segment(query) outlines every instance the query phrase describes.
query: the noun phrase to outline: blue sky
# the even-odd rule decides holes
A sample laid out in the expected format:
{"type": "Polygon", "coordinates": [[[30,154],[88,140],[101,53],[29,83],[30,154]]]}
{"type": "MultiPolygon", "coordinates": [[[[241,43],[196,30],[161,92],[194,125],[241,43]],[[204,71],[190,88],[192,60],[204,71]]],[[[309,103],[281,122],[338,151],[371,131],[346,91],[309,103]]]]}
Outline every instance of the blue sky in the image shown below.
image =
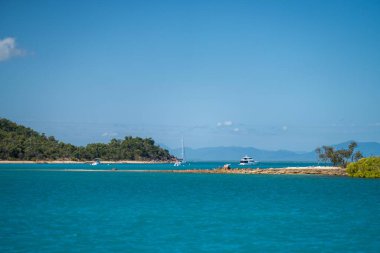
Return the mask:
{"type": "Polygon", "coordinates": [[[179,146],[182,135],[189,147],[222,146],[251,146],[268,149],[311,150],[320,145],[337,143],[349,140],[380,142],[380,1],[61,1],[16,1],[0,2],[0,115],[65,141],[81,145],[93,142],[105,142],[113,138],[122,138],[126,135],[152,137],[158,142],[173,148],[179,146]]]}

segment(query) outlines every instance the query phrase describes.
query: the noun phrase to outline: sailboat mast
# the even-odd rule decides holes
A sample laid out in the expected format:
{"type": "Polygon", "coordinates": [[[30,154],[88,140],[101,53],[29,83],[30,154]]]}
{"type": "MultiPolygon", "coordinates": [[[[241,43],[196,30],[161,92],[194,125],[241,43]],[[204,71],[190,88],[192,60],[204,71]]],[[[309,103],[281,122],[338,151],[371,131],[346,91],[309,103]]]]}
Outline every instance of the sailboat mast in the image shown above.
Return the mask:
{"type": "Polygon", "coordinates": [[[182,136],[182,161],[185,161],[185,157],[184,144],[184,140],[182,136]]]}

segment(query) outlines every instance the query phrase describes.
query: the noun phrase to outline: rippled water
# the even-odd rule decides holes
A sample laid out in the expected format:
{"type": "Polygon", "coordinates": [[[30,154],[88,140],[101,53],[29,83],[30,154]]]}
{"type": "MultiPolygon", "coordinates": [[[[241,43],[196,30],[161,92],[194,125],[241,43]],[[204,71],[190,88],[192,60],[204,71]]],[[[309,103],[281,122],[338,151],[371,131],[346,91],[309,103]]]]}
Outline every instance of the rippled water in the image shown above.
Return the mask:
{"type": "Polygon", "coordinates": [[[0,252],[279,252],[380,252],[380,180],[369,180],[338,177],[288,175],[226,175],[192,174],[73,172],[35,170],[46,165],[34,165],[25,170],[13,165],[0,167],[0,252]]]}

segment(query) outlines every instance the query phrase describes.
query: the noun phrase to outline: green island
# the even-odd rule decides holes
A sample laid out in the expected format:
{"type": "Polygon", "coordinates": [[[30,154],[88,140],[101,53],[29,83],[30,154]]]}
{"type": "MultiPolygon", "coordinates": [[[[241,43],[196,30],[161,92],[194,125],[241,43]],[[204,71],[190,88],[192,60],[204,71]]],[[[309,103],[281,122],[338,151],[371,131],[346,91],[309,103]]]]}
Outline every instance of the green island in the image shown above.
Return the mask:
{"type": "MultiPolygon", "coordinates": [[[[24,161],[37,162],[55,162],[59,163],[68,162],[86,162],[98,159],[111,162],[173,162],[176,158],[167,150],[157,146],[152,138],[144,138],[127,136],[123,140],[117,139],[113,139],[108,143],[92,143],[85,146],[77,146],[59,141],[53,136],[47,136],[27,127],[15,123],[5,118],[0,118],[0,162],[20,162],[24,161]]],[[[311,174],[341,176],[347,176],[365,178],[380,178],[380,157],[372,157],[364,158],[360,152],[354,150],[357,146],[357,142],[351,142],[347,149],[343,149],[335,150],[335,148],[330,146],[323,146],[316,149],[316,153],[321,161],[332,164],[332,167],[312,167],[304,168],[300,167],[290,168],[277,168],[261,169],[257,168],[231,169],[227,166],[222,168],[209,169],[165,170],[156,171],[152,170],[150,172],[225,174],[311,174]]]]}
{"type": "Polygon", "coordinates": [[[112,161],[121,161],[125,160],[132,161],[156,161],[158,162],[171,161],[176,158],[170,154],[168,150],[162,148],[155,144],[154,140],[150,138],[144,138],[127,136],[123,140],[117,139],[112,139],[108,144],[100,143],[92,143],[85,146],[77,146],[59,141],[52,136],[46,136],[24,126],[15,123],[5,118],[0,118],[0,160],[13,161],[86,161],[97,159],[112,161]]]}

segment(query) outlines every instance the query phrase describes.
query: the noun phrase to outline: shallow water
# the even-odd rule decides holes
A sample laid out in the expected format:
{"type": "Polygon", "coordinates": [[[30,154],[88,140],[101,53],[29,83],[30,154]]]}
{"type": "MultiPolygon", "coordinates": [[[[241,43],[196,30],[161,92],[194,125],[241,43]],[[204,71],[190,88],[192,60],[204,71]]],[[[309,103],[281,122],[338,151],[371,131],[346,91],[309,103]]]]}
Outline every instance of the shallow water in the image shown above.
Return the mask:
{"type": "Polygon", "coordinates": [[[235,175],[132,173],[100,173],[49,171],[35,170],[46,165],[33,165],[28,169],[15,169],[16,165],[0,166],[0,252],[279,252],[378,252],[380,248],[380,180],[370,180],[339,177],[289,175],[235,175]]]}
{"type": "Polygon", "coordinates": [[[162,170],[175,169],[179,170],[186,169],[212,169],[220,167],[228,163],[233,168],[273,168],[296,167],[302,167],[324,165],[329,165],[327,164],[321,164],[313,162],[260,162],[252,165],[240,166],[238,162],[233,161],[231,162],[188,162],[182,165],[177,167],[172,164],[165,163],[163,164],[112,164],[102,163],[98,165],[94,166],[87,164],[10,164],[0,164],[0,170],[5,170],[9,169],[13,170],[46,169],[52,170],[57,169],[97,169],[102,170],[115,168],[119,170],[162,170]]]}

